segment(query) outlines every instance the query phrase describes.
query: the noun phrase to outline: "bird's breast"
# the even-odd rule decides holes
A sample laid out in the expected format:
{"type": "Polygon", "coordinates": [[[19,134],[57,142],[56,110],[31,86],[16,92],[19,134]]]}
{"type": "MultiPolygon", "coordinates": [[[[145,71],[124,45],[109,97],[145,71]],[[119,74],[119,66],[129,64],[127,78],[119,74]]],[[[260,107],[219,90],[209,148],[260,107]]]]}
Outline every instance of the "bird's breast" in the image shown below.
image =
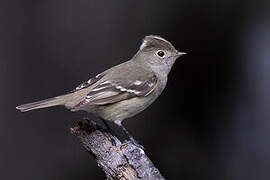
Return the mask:
{"type": "Polygon", "coordinates": [[[162,82],[164,83],[158,83],[158,85],[154,90],[152,93],[145,97],[136,97],[122,101],[113,104],[102,106],[97,107],[97,108],[94,113],[98,116],[106,120],[113,121],[118,124],[121,124],[121,121],[127,118],[129,118],[141,112],[145,109],[156,100],[163,90],[166,84],[166,82],[162,82]]]}

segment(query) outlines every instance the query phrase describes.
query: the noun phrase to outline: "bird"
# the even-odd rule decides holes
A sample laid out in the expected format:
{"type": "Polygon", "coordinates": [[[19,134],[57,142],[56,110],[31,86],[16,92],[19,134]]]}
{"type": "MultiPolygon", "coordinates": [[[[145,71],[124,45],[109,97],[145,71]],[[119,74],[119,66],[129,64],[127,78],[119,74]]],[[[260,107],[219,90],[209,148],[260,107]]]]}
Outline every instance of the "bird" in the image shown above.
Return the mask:
{"type": "MultiPolygon", "coordinates": [[[[55,106],[63,106],[72,111],[85,111],[91,113],[100,118],[105,122],[112,122],[119,126],[127,133],[129,132],[122,126],[122,121],[131,117],[143,111],[158,98],[166,86],[169,72],[177,59],[181,56],[185,55],[187,53],[176,50],[170,42],[158,35],[149,35],[144,37],[139,49],[135,55],[129,60],[113,67],[91,78],[87,81],[81,84],[69,93],[51,98],[35,102],[25,104],[15,107],[22,112],[25,112],[37,109],[55,106]]],[[[136,141],[128,134],[133,142],[136,141]]]]}

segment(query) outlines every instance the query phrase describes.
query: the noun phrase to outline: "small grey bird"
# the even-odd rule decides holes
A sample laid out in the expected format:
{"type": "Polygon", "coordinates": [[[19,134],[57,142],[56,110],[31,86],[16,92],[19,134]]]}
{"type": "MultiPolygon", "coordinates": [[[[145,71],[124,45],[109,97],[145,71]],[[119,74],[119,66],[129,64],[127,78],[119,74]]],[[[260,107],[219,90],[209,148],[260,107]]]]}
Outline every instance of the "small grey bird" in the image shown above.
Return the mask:
{"type": "Polygon", "coordinates": [[[138,51],[132,59],[119,65],[113,67],[103,72],[83,83],[71,92],[67,94],[43,100],[18,106],[16,108],[23,112],[48,107],[61,105],[72,111],[76,111],[83,110],[92,113],[104,120],[112,121],[122,128],[124,128],[120,123],[125,119],[131,117],[139,113],[149,106],[161,93],[165,88],[167,81],[167,77],[176,59],[186,53],[177,51],[170,42],[159,36],[150,35],[145,37],[138,51]]]}

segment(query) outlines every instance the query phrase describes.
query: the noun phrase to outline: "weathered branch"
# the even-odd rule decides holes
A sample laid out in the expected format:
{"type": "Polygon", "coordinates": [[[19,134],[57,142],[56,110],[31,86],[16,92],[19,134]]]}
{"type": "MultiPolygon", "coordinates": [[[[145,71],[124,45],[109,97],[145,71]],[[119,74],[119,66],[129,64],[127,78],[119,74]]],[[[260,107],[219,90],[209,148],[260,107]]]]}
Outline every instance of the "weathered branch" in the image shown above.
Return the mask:
{"type": "Polygon", "coordinates": [[[87,123],[81,124],[71,129],[71,133],[80,139],[82,145],[86,150],[88,152],[94,156],[97,162],[98,166],[102,169],[106,176],[108,180],[114,179],[133,180],[137,179],[146,180],[164,180],[164,179],[158,169],[154,167],[153,163],[150,160],[146,155],[143,150],[139,148],[133,144],[128,142],[126,143],[121,143],[119,139],[109,133],[99,129],[94,126],[87,123]]]}

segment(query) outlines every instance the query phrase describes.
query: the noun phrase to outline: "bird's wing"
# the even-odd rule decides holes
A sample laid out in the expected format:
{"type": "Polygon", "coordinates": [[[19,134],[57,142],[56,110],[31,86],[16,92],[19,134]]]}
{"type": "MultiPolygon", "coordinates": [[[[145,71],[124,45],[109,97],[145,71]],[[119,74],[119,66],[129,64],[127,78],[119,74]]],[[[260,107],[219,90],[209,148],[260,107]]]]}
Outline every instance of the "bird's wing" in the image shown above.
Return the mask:
{"type": "Polygon", "coordinates": [[[84,89],[92,85],[98,81],[103,77],[104,77],[105,73],[100,73],[102,74],[99,74],[85,82],[82,83],[73,90],[72,89],[71,93],[74,92],[84,89]]]}
{"type": "Polygon", "coordinates": [[[91,90],[83,100],[75,106],[72,110],[76,111],[77,110],[82,109],[86,106],[90,106],[103,105],[115,103],[124,100],[129,99],[133,97],[140,97],[149,95],[155,88],[158,80],[154,73],[148,73],[145,77],[145,74],[137,74],[138,72],[137,73],[136,71],[136,76],[132,78],[128,78],[129,80],[127,81],[120,78],[118,80],[117,78],[111,79],[109,78],[100,83],[92,89],[91,90]]]}

